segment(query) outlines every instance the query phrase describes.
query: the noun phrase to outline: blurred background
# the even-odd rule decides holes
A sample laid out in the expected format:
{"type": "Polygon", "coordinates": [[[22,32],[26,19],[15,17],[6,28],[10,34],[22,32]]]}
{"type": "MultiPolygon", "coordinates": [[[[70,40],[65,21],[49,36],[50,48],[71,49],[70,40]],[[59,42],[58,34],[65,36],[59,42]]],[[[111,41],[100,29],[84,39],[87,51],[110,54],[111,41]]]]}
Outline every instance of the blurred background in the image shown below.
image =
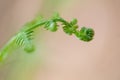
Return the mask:
{"type": "Polygon", "coordinates": [[[2,63],[0,63],[0,80],[119,80],[120,78],[120,30],[119,32],[120,26],[120,0],[0,0],[0,48],[17,32],[18,32],[21,27],[27,22],[31,20],[35,17],[35,15],[39,13],[45,15],[43,16],[47,17],[51,16],[54,12],[59,12],[60,15],[64,18],[69,21],[73,18],[77,18],[78,20],[79,27],[84,26],[94,28],[95,32],[95,35],[94,40],[88,43],[87,42],[83,42],[79,40],[74,36],[69,36],[64,33],[61,28],[57,32],[53,33],[49,31],[47,31],[42,28],[36,31],[35,42],[36,47],[36,51],[32,54],[27,54],[22,50],[15,51],[15,52],[9,55],[9,58],[2,63]]]}

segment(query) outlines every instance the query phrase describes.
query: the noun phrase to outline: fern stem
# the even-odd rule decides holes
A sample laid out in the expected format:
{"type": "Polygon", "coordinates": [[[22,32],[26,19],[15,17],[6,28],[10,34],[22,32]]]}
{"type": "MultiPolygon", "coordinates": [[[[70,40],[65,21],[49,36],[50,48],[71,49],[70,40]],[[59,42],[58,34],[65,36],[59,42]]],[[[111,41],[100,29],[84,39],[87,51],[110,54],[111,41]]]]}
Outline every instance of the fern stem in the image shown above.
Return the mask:
{"type": "Polygon", "coordinates": [[[16,36],[13,37],[13,38],[9,40],[5,46],[1,49],[0,54],[0,61],[4,60],[10,52],[11,50],[12,48],[13,50],[14,41],[15,43],[16,36]]]}
{"type": "Polygon", "coordinates": [[[30,25],[28,29],[24,29],[23,27],[23,31],[29,31],[34,30],[34,29],[43,25],[47,22],[45,21],[38,23],[31,26],[30,25]]]}
{"type": "MultiPolygon", "coordinates": [[[[21,30],[25,31],[28,31],[33,30],[37,28],[42,26],[42,25],[46,24],[46,22],[50,21],[48,20],[43,20],[45,21],[40,21],[42,22],[38,23],[33,24],[35,25],[29,26],[29,28],[25,29],[24,28],[21,30]]],[[[56,18],[58,19],[53,19],[53,21],[57,22],[61,22],[61,23],[66,25],[70,27],[72,27],[69,22],[68,22],[62,18],[56,18]]]]}

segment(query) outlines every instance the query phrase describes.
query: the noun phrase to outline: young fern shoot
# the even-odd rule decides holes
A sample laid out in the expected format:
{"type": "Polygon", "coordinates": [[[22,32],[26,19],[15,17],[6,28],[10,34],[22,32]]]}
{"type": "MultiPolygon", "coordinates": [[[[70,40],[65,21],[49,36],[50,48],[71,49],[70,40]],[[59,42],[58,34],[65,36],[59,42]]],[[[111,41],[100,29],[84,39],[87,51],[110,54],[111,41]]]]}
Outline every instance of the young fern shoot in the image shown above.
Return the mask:
{"type": "Polygon", "coordinates": [[[0,59],[1,61],[5,59],[12,49],[11,47],[17,47],[15,48],[19,47],[24,49],[24,51],[27,51],[25,52],[30,53],[34,51],[35,49],[33,42],[32,44],[34,30],[39,27],[44,26],[44,28],[53,32],[57,31],[60,26],[62,27],[64,32],[69,35],[72,35],[73,34],[78,38],[83,41],[88,42],[92,40],[94,35],[94,30],[91,28],[82,27],[80,30],[78,30],[77,19],[73,19],[73,20],[69,22],[60,17],[57,13],[56,15],[55,15],[51,18],[47,20],[42,17],[38,17],[24,25],[22,29],[14,36],[9,40],[11,41],[7,41],[9,42],[1,49],[0,54],[0,59]],[[58,25],[58,23],[61,23],[61,25],[58,25]]]}

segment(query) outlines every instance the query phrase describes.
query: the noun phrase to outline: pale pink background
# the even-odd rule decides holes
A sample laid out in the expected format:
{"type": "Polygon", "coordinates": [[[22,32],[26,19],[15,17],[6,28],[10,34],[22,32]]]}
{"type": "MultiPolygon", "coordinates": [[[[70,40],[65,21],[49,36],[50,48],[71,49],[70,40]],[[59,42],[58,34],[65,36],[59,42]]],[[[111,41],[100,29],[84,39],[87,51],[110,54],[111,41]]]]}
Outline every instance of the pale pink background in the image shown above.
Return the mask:
{"type": "MultiPolygon", "coordinates": [[[[43,61],[42,65],[34,66],[35,67],[32,66],[32,71],[31,73],[31,67],[28,67],[35,64],[34,62],[30,65],[26,67],[30,69],[26,70],[26,73],[24,73],[24,67],[21,68],[22,73],[20,72],[16,78],[12,78],[12,79],[19,80],[119,80],[120,78],[120,31],[119,33],[120,25],[120,1],[118,0],[66,0],[65,3],[60,3],[63,5],[56,7],[55,11],[59,11],[62,17],[63,17],[68,20],[70,20],[73,18],[77,18],[79,22],[80,27],[82,26],[86,26],[94,28],[95,32],[95,35],[94,40],[88,43],[80,41],[73,36],[69,36],[64,33],[61,28],[57,33],[52,33],[48,31],[43,31],[42,36],[43,37],[38,37],[42,35],[37,35],[38,44],[37,42],[38,46],[36,53],[38,55],[32,59],[36,59],[35,61],[38,61],[36,64],[40,64],[39,62],[41,55],[38,54],[42,54],[43,61]],[[40,51],[39,47],[43,49],[40,51]]],[[[39,10],[47,15],[47,13],[51,13],[55,10],[51,10],[50,11],[44,10],[45,5],[43,5],[44,0],[43,1],[33,0],[0,0],[0,38],[1,38],[0,42],[1,46],[16,32],[17,32],[24,23],[29,20],[32,19],[37,12],[39,10]],[[39,4],[41,6],[39,9],[39,4]]],[[[29,60],[30,62],[30,57],[29,60]]]]}

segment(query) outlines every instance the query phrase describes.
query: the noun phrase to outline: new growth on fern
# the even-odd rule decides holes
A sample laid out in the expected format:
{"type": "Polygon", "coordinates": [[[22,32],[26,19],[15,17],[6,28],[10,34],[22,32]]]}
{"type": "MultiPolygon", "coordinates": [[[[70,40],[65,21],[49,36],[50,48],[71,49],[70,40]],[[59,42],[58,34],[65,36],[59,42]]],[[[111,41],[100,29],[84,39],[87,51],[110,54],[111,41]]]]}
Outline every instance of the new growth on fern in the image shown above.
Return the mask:
{"type": "Polygon", "coordinates": [[[25,52],[26,51],[28,53],[33,52],[35,49],[33,42],[32,44],[34,30],[39,27],[43,26],[44,28],[53,32],[57,31],[60,26],[62,27],[64,32],[69,35],[74,35],[78,38],[83,41],[88,42],[92,40],[94,35],[94,30],[91,28],[82,27],[79,31],[79,28],[78,30],[77,19],[73,19],[73,20],[69,22],[60,17],[57,13],[56,15],[55,15],[51,18],[47,20],[40,16],[36,17],[35,19],[25,24],[21,30],[14,36],[9,40],[11,41],[7,41],[9,42],[1,49],[0,54],[0,60],[4,60],[10,52],[12,48],[11,47],[19,48],[23,48],[25,52]],[[59,22],[59,26],[58,24],[59,22]]]}

